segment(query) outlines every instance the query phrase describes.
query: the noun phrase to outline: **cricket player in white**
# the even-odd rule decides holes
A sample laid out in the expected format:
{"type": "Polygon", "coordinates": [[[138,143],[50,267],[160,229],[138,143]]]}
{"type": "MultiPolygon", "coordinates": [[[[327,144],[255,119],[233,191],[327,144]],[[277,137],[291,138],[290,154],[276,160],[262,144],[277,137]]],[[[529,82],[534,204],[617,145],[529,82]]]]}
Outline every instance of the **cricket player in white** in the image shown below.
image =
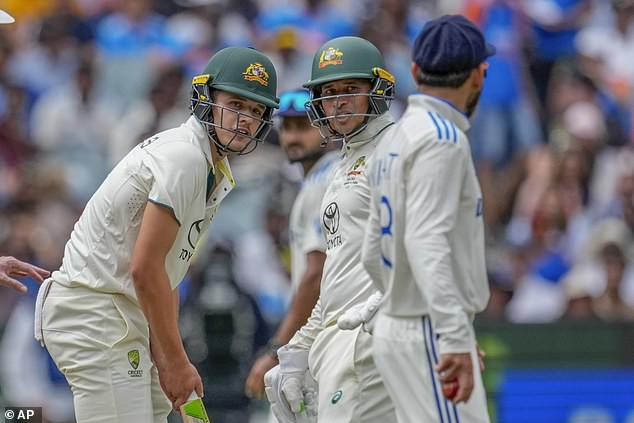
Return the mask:
{"type": "Polygon", "coordinates": [[[383,423],[395,421],[394,409],[372,358],[370,335],[362,330],[341,331],[336,324],[338,318],[349,308],[364,303],[374,292],[370,278],[361,263],[360,256],[362,240],[369,213],[369,189],[366,170],[376,146],[382,137],[387,137],[394,123],[388,111],[394,88],[394,78],[386,71],[383,58],[375,46],[366,40],[355,37],[340,37],[325,43],[314,56],[311,80],[304,85],[311,90],[311,101],[308,110],[314,125],[318,126],[326,140],[339,139],[343,140],[342,159],[335,169],[321,205],[321,225],[326,238],[326,255],[319,299],[307,323],[287,345],[278,350],[280,365],[266,374],[266,392],[275,413],[275,408],[286,410],[275,414],[282,423],[299,421],[304,404],[309,410],[312,405],[304,394],[311,391],[304,383],[311,375],[318,383],[318,421],[326,423],[369,422],[383,423]]]}
{"type": "Polygon", "coordinates": [[[335,163],[339,160],[339,153],[330,149],[337,147],[333,142],[323,145],[319,130],[312,126],[305,109],[305,105],[310,99],[308,90],[303,89],[284,92],[280,95],[279,110],[275,115],[279,120],[279,138],[281,147],[285,150],[290,162],[301,164],[304,172],[304,178],[291,210],[289,222],[291,261],[291,281],[294,295],[289,311],[276,332],[269,342],[265,352],[255,362],[245,383],[245,393],[251,397],[263,398],[265,393],[264,384],[264,374],[278,364],[277,349],[288,342],[291,338],[306,322],[319,296],[320,284],[325,256],[326,244],[321,228],[320,205],[335,163]]]}
{"type": "Polygon", "coordinates": [[[363,262],[384,297],[374,327],[374,358],[394,402],[399,423],[430,422],[455,423],[489,422],[485,394],[480,371],[473,321],[475,314],[483,310],[490,299],[485,264],[481,190],[475,172],[466,132],[469,127],[469,118],[477,105],[488,65],[483,61],[496,50],[487,44],[477,27],[462,16],[443,16],[427,23],[415,42],[412,71],[420,93],[410,97],[408,106],[391,137],[380,144],[370,171],[372,191],[371,214],[363,247],[363,262]]]}
{"type": "Polygon", "coordinates": [[[214,54],[201,75],[193,78],[191,104],[193,116],[179,127],[162,132],[140,143],[115,167],[88,203],[66,246],[62,266],[41,286],[36,306],[35,337],[45,345],[72,387],[77,423],[138,423],[165,422],[172,407],[179,408],[194,391],[202,397],[202,380],[184,351],[178,328],[178,297],[176,289],[187,271],[198,242],[204,235],[220,203],[235,184],[227,158],[228,153],[244,154],[252,151],[270,130],[272,110],[278,106],[275,69],[268,58],[256,50],[231,46],[214,54]]]}

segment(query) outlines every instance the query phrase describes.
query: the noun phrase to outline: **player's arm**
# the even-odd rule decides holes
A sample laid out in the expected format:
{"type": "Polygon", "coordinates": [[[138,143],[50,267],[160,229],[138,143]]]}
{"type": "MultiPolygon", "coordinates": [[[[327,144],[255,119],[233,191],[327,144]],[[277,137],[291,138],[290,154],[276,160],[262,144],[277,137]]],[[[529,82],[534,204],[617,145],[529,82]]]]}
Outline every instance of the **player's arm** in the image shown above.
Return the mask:
{"type": "Polygon", "coordinates": [[[427,300],[434,329],[439,336],[439,344],[441,356],[437,369],[443,382],[449,382],[458,378],[459,390],[455,398],[455,402],[466,401],[469,397],[473,388],[473,380],[472,365],[469,353],[475,345],[475,341],[470,319],[460,302],[457,287],[452,270],[452,252],[450,247],[449,236],[455,226],[466,165],[466,157],[457,144],[434,142],[428,144],[409,156],[406,180],[406,217],[404,243],[408,259],[417,284],[427,300]]]}
{"type": "Polygon", "coordinates": [[[176,408],[186,401],[193,390],[202,396],[202,382],[195,368],[191,365],[184,349],[178,327],[178,317],[175,305],[177,298],[172,288],[165,268],[166,258],[175,240],[179,227],[171,209],[148,202],[145,209],[141,226],[134,250],[131,265],[131,272],[137,296],[149,325],[154,358],[161,377],[161,384],[166,394],[176,408]]]}
{"type": "Polygon", "coordinates": [[[290,308],[277,331],[269,343],[269,350],[255,362],[245,384],[245,391],[248,396],[262,398],[264,394],[264,374],[278,363],[277,348],[288,343],[292,337],[307,321],[319,297],[321,277],[326,254],[320,251],[312,251],[307,254],[307,266],[298,286],[297,292],[293,298],[290,308]]]}

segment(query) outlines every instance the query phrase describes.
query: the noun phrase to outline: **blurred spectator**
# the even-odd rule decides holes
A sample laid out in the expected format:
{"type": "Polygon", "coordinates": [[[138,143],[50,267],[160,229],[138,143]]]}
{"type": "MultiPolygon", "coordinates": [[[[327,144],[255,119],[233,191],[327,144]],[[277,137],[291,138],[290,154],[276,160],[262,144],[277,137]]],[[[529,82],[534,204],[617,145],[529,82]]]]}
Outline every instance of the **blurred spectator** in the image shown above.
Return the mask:
{"type": "Polygon", "coordinates": [[[400,116],[407,101],[408,95],[416,91],[416,84],[411,75],[411,47],[417,34],[431,16],[425,13],[428,11],[420,7],[421,3],[408,0],[377,0],[368,3],[366,16],[362,18],[360,25],[360,35],[374,44],[381,50],[386,62],[397,81],[395,92],[396,101],[391,106],[391,113],[396,117],[400,116]]]}
{"type": "Polygon", "coordinates": [[[532,23],[532,41],[530,45],[530,67],[540,103],[544,105],[552,71],[556,62],[563,59],[571,59],[576,53],[574,42],[575,37],[589,17],[592,4],[591,0],[520,0],[520,4],[523,11],[532,23]]]}
{"type": "Polygon", "coordinates": [[[118,101],[121,107],[126,107],[132,102],[144,97],[148,93],[160,67],[176,57],[183,47],[167,36],[164,30],[165,18],[152,11],[150,0],[127,0],[119,3],[116,11],[102,20],[97,27],[96,38],[96,46],[100,56],[99,65],[102,88],[102,92],[112,96],[118,101]]]}
{"type": "Polygon", "coordinates": [[[556,320],[564,311],[564,293],[560,283],[561,279],[567,272],[570,266],[562,249],[562,241],[566,228],[567,222],[564,214],[563,205],[557,187],[552,186],[544,194],[532,218],[530,237],[522,237],[529,242],[520,248],[525,248],[527,272],[518,278],[513,297],[507,309],[509,319],[514,322],[547,322],[556,320]]]}
{"type": "Polygon", "coordinates": [[[73,38],[72,29],[67,26],[68,22],[64,16],[51,16],[43,20],[39,29],[37,41],[23,46],[12,56],[7,65],[9,79],[27,92],[31,101],[35,100],[49,90],[65,84],[71,80],[78,65],[78,51],[76,47],[76,39],[73,38]]]}
{"type": "Polygon", "coordinates": [[[572,272],[562,281],[564,287],[566,302],[565,310],[561,318],[562,320],[573,321],[580,321],[597,320],[598,316],[593,306],[593,301],[592,281],[588,279],[587,275],[579,274],[572,272]]]}
{"type": "Polygon", "coordinates": [[[602,268],[605,273],[606,283],[606,288],[604,293],[594,300],[593,307],[596,313],[602,320],[611,321],[630,321],[634,320],[634,307],[625,303],[621,295],[621,290],[625,275],[625,271],[629,264],[630,260],[618,245],[614,243],[609,243],[604,246],[600,254],[601,260],[602,268]]]}
{"type": "Polygon", "coordinates": [[[260,13],[256,20],[256,25],[260,33],[274,32],[280,28],[290,26],[302,29],[302,43],[300,47],[304,52],[312,56],[317,48],[327,40],[336,37],[355,34],[357,29],[353,18],[347,15],[341,4],[324,0],[306,0],[302,2],[293,2],[285,4],[281,3],[270,7],[260,8],[260,13]]]}
{"type": "Polygon", "coordinates": [[[312,63],[312,54],[308,54],[300,49],[302,30],[299,28],[291,26],[286,26],[275,29],[269,36],[269,39],[264,41],[265,48],[274,64],[277,70],[279,68],[280,81],[278,88],[279,92],[287,91],[300,86],[307,81],[310,74],[312,63]]]}
{"type": "Polygon", "coordinates": [[[575,43],[576,47],[579,52],[582,65],[585,72],[606,89],[618,100],[623,104],[631,103],[634,86],[634,29],[633,25],[634,19],[634,0],[610,0],[612,11],[611,20],[604,25],[585,28],[577,36],[575,43]]]}
{"type": "Polygon", "coordinates": [[[634,148],[630,147],[618,148],[612,148],[597,159],[596,166],[600,171],[597,178],[593,183],[593,193],[596,193],[594,206],[598,216],[602,218],[610,217],[620,219],[634,231],[634,148]],[[604,194],[599,197],[599,193],[604,194]]]}
{"type": "Polygon", "coordinates": [[[6,87],[6,113],[0,116],[0,176],[3,182],[0,186],[0,204],[5,204],[17,191],[20,184],[20,170],[27,160],[34,156],[35,150],[29,142],[28,133],[27,104],[26,93],[18,86],[11,85],[6,87]]]}
{"type": "Polygon", "coordinates": [[[52,160],[59,163],[65,174],[66,181],[77,204],[84,204],[99,186],[110,170],[109,162],[102,160],[108,151],[109,135],[105,128],[113,128],[120,113],[112,102],[96,93],[95,66],[91,58],[87,57],[82,60],[72,81],[48,92],[39,99],[34,106],[32,114],[32,141],[52,160]]]}
{"type": "Polygon", "coordinates": [[[148,98],[142,97],[132,103],[126,113],[112,129],[110,134],[108,151],[111,166],[117,164],[133,147],[146,138],[161,131],[178,126],[187,119],[189,113],[186,107],[187,97],[184,96],[184,77],[182,68],[174,66],[164,70],[158,77],[154,83],[148,98]]]}
{"type": "Polygon", "coordinates": [[[489,228],[507,220],[511,211],[514,197],[522,178],[522,171],[527,154],[542,142],[542,136],[534,99],[530,93],[534,92],[533,84],[526,72],[527,67],[522,50],[525,42],[525,36],[523,28],[523,16],[516,2],[508,0],[472,0],[467,3],[467,8],[481,27],[488,41],[495,45],[497,54],[488,59],[489,66],[487,78],[493,80],[495,84],[486,84],[477,110],[472,123],[470,139],[484,197],[485,220],[489,228]]]}

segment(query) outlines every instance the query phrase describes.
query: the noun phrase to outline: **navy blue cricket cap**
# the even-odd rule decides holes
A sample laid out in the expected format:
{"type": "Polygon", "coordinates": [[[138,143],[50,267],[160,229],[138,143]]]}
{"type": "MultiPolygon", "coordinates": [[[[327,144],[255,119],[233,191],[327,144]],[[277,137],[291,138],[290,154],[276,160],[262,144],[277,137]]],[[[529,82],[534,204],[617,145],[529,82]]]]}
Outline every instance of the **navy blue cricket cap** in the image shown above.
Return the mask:
{"type": "Polygon", "coordinates": [[[280,94],[279,103],[279,109],[276,114],[277,116],[284,117],[308,117],[306,110],[305,105],[310,99],[310,95],[308,90],[302,88],[284,92],[280,94]]]}
{"type": "Polygon", "coordinates": [[[461,15],[445,15],[436,19],[428,21],[418,35],[414,43],[412,59],[421,69],[424,73],[440,75],[463,72],[475,68],[489,57],[495,54],[495,47],[485,41],[483,34],[475,24],[461,15]]]}

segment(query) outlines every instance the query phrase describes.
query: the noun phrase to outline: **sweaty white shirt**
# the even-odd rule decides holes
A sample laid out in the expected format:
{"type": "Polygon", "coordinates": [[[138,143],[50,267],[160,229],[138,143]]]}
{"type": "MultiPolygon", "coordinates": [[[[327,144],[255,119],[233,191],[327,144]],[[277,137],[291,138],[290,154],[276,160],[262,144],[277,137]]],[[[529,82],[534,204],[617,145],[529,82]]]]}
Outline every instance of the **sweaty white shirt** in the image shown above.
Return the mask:
{"type": "Polygon", "coordinates": [[[297,195],[291,210],[289,220],[291,263],[291,279],[293,292],[295,292],[306,270],[307,264],[306,255],[313,251],[325,252],[326,244],[321,227],[320,205],[335,163],[339,160],[339,152],[332,151],[324,154],[313,166],[305,176],[300,190],[297,195]]]}
{"type": "Polygon", "coordinates": [[[61,268],[51,276],[56,282],[68,286],[83,286],[102,292],[124,294],[136,302],[136,295],[130,271],[130,262],[140,227],[146,202],[150,201],[171,209],[179,225],[176,239],[166,258],[165,268],[173,289],[178,286],[187,271],[199,239],[203,239],[221,201],[231,190],[235,183],[226,157],[213,168],[210,142],[203,126],[193,116],[179,127],[165,131],[147,139],[132,149],[111,172],[87,204],[67,243],[61,268]],[[223,177],[219,183],[213,185],[211,180],[220,178],[220,172],[223,177]],[[208,183],[214,187],[207,200],[208,183]]]}
{"type": "Polygon", "coordinates": [[[363,261],[375,284],[385,294],[381,310],[388,315],[406,317],[429,315],[439,336],[440,352],[469,352],[475,342],[471,326],[475,313],[483,310],[490,298],[485,266],[484,235],[482,212],[482,195],[472,161],[470,147],[465,132],[469,127],[468,118],[446,101],[426,95],[414,95],[409,98],[408,108],[396,127],[390,139],[386,139],[378,146],[369,172],[372,189],[371,212],[363,247],[363,261]]]}
{"type": "Polygon", "coordinates": [[[300,349],[309,349],[315,338],[323,328],[334,323],[348,308],[366,301],[376,290],[361,262],[361,251],[363,236],[369,213],[370,192],[366,172],[376,146],[380,139],[388,137],[394,125],[392,117],[388,112],[371,121],[364,130],[344,144],[342,157],[334,170],[321,204],[320,215],[322,230],[326,238],[326,258],[322,275],[319,299],[307,323],[298,331],[289,344],[300,349]]]}

